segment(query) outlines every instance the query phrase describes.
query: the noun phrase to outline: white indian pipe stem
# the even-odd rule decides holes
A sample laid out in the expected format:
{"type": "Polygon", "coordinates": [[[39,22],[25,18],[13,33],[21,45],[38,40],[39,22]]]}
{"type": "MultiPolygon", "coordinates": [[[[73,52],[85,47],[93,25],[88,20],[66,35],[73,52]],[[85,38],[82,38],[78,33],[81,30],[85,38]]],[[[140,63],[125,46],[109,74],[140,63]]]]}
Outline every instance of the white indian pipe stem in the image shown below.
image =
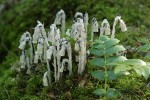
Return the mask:
{"type": "Polygon", "coordinates": [[[84,16],[84,23],[86,34],[87,32],[88,20],[89,20],[87,11],[84,16]]]}
{"type": "Polygon", "coordinates": [[[54,46],[52,46],[52,50],[53,60],[54,72],[55,83],[57,80],[57,64],[56,60],[57,58],[57,54],[56,47],[54,46]]]}
{"type": "Polygon", "coordinates": [[[21,68],[25,68],[25,64],[26,66],[25,61],[25,56],[23,50],[22,53],[20,56],[20,60],[21,68]]]}
{"type": "Polygon", "coordinates": [[[29,58],[26,54],[26,61],[28,69],[27,70],[27,74],[31,74],[31,66],[29,62],[29,58]]]}
{"type": "Polygon", "coordinates": [[[60,57],[59,53],[60,45],[59,40],[57,40],[57,80],[59,80],[60,76],[60,65],[61,67],[60,62],[60,57]]]}
{"type": "Polygon", "coordinates": [[[73,74],[72,73],[72,53],[71,44],[69,42],[67,48],[68,53],[69,63],[69,75],[73,74]]]}
{"type": "Polygon", "coordinates": [[[62,19],[61,28],[63,35],[65,32],[65,15],[66,17],[65,13],[62,14],[62,19]]]}
{"type": "Polygon", "coordinates": [[[49,60],[46,60],[47,64],[48,73],[47,71],[48,81],[49,79],[48,83],[51,84],[51,71],[49,63],[49,60]]]}
{"type": "Polygon", "coordinates": [[[111,38],[114,38],[115,36],[115,29],[116,25],[120,19],[122,17],[118,16],[117,16],[114,21],[113,26],[111,38]]]}
{"type": "Polygon", "coordinates": [[[37,64],[38,63],[39,55],[37,51],[35,53],[34,59],[34,63],[37,64]]]}

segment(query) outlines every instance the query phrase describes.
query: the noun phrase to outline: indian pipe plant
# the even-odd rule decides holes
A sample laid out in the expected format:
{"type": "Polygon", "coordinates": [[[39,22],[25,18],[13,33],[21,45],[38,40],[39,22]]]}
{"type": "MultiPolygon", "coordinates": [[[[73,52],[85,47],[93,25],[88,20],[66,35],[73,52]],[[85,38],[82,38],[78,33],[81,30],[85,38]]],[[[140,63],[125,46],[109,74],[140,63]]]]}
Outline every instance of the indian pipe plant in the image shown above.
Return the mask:
{"type": "MultiPolygon", "coordinates": [[[[150,63],[143,61],[139,59],[130,59],[126,58],[126,49],[123,45],[119,45],[119,40],[115,36],[115,28],[118,22],[122,32],[128,31],[126,25],[121,18],[121,16],[117,16],[114,21],[112,28],[112,33],[109,23],[105,18],[99,27],[98,22],[95,16],[92,20],[90,42],[92,46],[91,48],[87,48],[88,40],[87,41],[88,33],[88,22],[89,18],[88,13],[83,14],[79,12],[76,13],[74,19],[71,29],[67,29],[65,33],[65,20],[66,16],[64,11],[62,9],[56,14],[56,18],[53,24],[52,23],[48,32],[45,31],[44,24],[37,20],[37,25],[34,29],[34,33],[32,37],[29,32],[25,32],[20,39],[20,43],[19,47],[22,51],[20,57],[20,63],[21,69],[27,69],[27,74],[31,74],[34,70],[33,65],[37,65],[41,63],[45,64],[47,67],[47,71],[43,75],[43,85],[48,86],[57,81],[62,77],[63,77],[64,71],[68,71],[68,75],[76,74],[83,75],[84,70],[86,69],[86,65],[88,60],[88,51],[90,51],[90,55],[93,59],[89,62],[97,69],[91,73],[92,77],[104,83],[101,88],[96,89],[93,93],[100,96],[100,97],[105,99],[109,98],[113,98],[121,96],[121,92],[114,88],[109,86],[109,82],[117,80],[120,77],[124,75],[130,75],[131,72],[134,71],[138,74],[143,76],[146,79],[148,79],[150,72],[150,63]],[[94,39],[94,34],[98,32],[99,34],[98,39],[94,39]],[[72,68],[77,67],[77,73],[73,73],[72,68]],[[66,34],[66,37],[62,37],[62,34],[66,34]],[[74,43],[71,43],[72,38],[74,41],[74,43]],[[61,25],[61,29],[57,28],[61,25]],[[75,51],[76,55],[72,55],[75,51]],[[110,38],[106,35],[111,35],[110,38]],[[29,45],[29,50],[27,46],[27,45],[29,45]]],[[[139,52],[144,49],[149,50],[149,44],[139,48],[139,52]]]]}

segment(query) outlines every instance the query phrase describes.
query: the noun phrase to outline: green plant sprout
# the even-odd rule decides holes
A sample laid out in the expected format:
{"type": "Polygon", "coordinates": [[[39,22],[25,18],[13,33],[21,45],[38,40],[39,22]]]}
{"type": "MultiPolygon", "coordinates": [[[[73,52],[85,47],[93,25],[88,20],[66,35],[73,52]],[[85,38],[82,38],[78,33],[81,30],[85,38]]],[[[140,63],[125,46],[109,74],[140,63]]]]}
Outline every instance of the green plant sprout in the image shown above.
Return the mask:
{"type": "Polygon", "coordinates": [[[118,39],[114,38],[108,38],[108,36],[101,35],[99,38],[100,39],[95,40],[93,45],[91,49],[90,48],[90,53],[97,57],[95,57],[91,60],[91,64],[98,67],[99,70],[93,71],[91,74],[93,77],[101,81],[104,81],[104,85],[103,88],[97,89],[93,92],[95,94],[105,98],[114,98],[120,96],[121,94],[119,91],[114,88],[110,87],[108,87],[108,82],[111,81],[115,80],[122,76],[123,75],[129,75],[130,73],[130,71],[135,71],[137,74],[142,75],[143,75],[146,80],[148,78],[150,74],[150,70],[149,63],[147,63],[139,59],[128,59],[125,57],[119,54],[120,53],[126,50],[122,45],[118,45],[119,41],[118,39]]]}

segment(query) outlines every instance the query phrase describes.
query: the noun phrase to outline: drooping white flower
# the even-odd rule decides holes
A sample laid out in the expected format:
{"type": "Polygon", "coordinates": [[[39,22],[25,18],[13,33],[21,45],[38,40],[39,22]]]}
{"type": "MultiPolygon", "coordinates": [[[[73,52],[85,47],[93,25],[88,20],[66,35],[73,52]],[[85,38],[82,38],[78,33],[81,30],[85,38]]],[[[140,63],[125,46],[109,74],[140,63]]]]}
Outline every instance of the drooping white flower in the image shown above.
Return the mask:
{"type": "Polygon", "coordinates": [[[94,32],[98,32],[98,26],[99,26],[96,18],[94,17],[92,20],[91,33],[91,40],[93,43],[94,32]]]}
{"type": "Polygon", "coordinates": [[[20,60],[21,68],[25,68],[26,63],[25,59],[25,55],[23,51],[20,56],[20,60]]]}
{"type": "Polygon", "coordinates": [[[117,16],[114,21],[113,26],[111,38],[114,38],[115,36],[115,28],[117,23],[120,22],[120,27],[122,32],[123,32],[127,31],[126,24],[124,22],[121,18],[121,16],[117,16]]]}
{"type": "Polygon", "coordinates": [[[71,35],[71,29],[67,29],[66,34],[69,38],[71,35]]]}
{"type": "Polygon", "coordinates": [[[104,19],[102,23],[101,24],[101,28],[100,35],[104,35],[102,34],[106,35],[110,35],[110,26],[107,20],[108,19],[104,19]]]}
{"type": "Polygon", "coordinates": [[[27,43],[30,43],[31,39],[30,33],[29,32],[25,32],[21,37],[20,42],[20,44],[18,48],[21,48],[19,49],[24,50],[27,43]]]}
{"type": "Polygon", "coordinates": [[[83,14],[80,12],[76,12],[75,16],[76,20],[78,18],[82,18],[83,20],[83,14]]]}
{"type": "Polygon", "coordinates": [[[64,33],[65,33],[65,16],[66,18],[65,12],[61,9],[56,15],[56,17],[54,23],[54,24],[59,25],[61,25],[61,32],[64,33]]]}
{"type": "Polygon", "coordinates": [[[77,41],[75,44],[75,50],[77,53],[80,49],[79,44],[77,41]]]}
{"type": "Polygon", "coordinates": [[[36,22],[38,23],[37,26],[34,28],[33,41],[31,42],[36,43],[37,43],[40,37],[43,37],[45,41],[47,44],[48,45],[47,37],[46,32],[44,28],[44,24],[43,24],[39,21],[36,22]]]}
{"type": "Polygon", "coordinates": [[[65,52],[66,48],[63,44],[59,52],[59,56],[64,56],[65,54],[65,52]]]}
{"type": "Polygon", "coordinates": [[[48,75],[48,73],[47,70],[44,74],[43,79],[43,86],[48,86],[48,77],[47,79],[48,75]]]}
{"type": "Polygon", "coordinates": [[[122,31],[123,32],[127,31],[127,29],[126,25],[122,19],[120,19],[120,27],[122,31]]]}
{"type": "Polygon", "coordinates": [[[96,18],[93,18],[92,21],[92,31],[94,32],[98,32],[98,26],[99,26],[96,18]]]}
{"type": "Polygon", "coordinates": [[[50,46],[46,53],[46,58],[47,60],[51,60],[52,55],[53,51],[53,48],[51,47],[50,46]]]}

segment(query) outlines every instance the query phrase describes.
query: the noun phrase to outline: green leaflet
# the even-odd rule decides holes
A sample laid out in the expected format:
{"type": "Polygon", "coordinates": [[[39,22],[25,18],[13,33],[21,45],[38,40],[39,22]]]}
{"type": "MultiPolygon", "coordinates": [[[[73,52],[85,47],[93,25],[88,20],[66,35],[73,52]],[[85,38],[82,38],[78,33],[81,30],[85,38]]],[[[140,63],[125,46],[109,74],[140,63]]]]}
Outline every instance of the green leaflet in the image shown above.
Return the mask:
{"type": "Polygon", "coordinates": [[[100,41],[105,41],[109,39],[111,39],[107,37],[109,36],[101,35],[99,38],[100,41]]]}
{"type": "Polygon", "coordinates": [[[106,55],[116,54],[116,53],[126,50],[122,45],[117,45],[115,46],[114,46],[108,49],[106,49],[106,55]]]}
{"type": "Polygon", "coordinates": [[[147,80],[150,74],[150,68],[147,66],[137,66],[133,67],[133,68],[137,74],[141,75],[147,80]]]}
{"type": "Polygon", "coordinates": [[[89,50],[91,54],[98,56],[103,56],[104,55],[104,51],[102,50],[92,48],[92,49],[89,50]]]}
{"type": "Polygon", "coordinates": [[[120,42],[120,40],[113,38],[111,39],[110,39],[104,42],[103,44],[105,48],[108,48],[114,45],[115,45],[120,42]]]}
{"type": "Polygon", "coordinates": [[[145,58],[150,59],[150,53],[147,53],[145,57],[145,58]]]}
{"type": "MultiPolygon", "coordinates": [[[[95,71],[91,73],[92,77],[93,77],[99,80],[104,80],[105,78],[105,72],[101,70],[96,70],[98,71],[95,71]]],[[[115,80],[118,76],[118,75],[114,73],[115,72],[110,70],[106,72],[108,80],[115,80]]]]}
{"type": "Polygon", "coordinates": [[[93,91],[93,93],[100,96],[104,96],[105,94],[105,93],[104,89],[95,89],[97,90],[93,91]]]}
{"type": "Polygon", "coordinates": [[[126,60],[128,60],[123,56],[115,56],[111,57],[108,57],[107,59],[107,63],[105,65],[104,58],[95,58],[91,60],[91,64],[97,66],[102,67],[109,63],[120,62],[126,60]]]}
{"type": "Polygon", "coordinates": [[[103,58],[95,58],[91,60],[91,64],[96,66],[103,67],[105,65],[104,60],[103,58]]]}
{"type": "Polygon", "coordinates": [[[113,88],[108,88],[106,92],[105,91],[104,89],[97,89],[94,91],[92,92],[96,95],[103,96],[107,96],[109,98],[113,98],[121,95],[121,93],[117,90],[113,88]]]}
{"type": "Polygon", "coordinates": [[[114,72],[116,74],[122,74],[127,71],[131,69],[131,67],[123,65],[119,65],[115,67],[114,72]]]}
{"type": "Polygon", "coordinates": [[[125,61],[121,63],[125,65],[140,66],[146,66],[146,63],[143,61],[139,59],[127,59],[129,60],[125,60],[125,61]]]}
{"type": "Polygon", "coordinates": [[[105,75],[104,77],[104,71],[100,70],[96,70],[98,71],[95,71],[91,73],[92,77],[93,77],[99,80],[104,80],[105,75]]]}
{"type": "Polygon", "coordinates": [[[120,40],[113,38],[111,39],[109,39],[104,42],[105,43],[98,43],[98,42],[93,45],[93,48],[99,49],[103,49],[106,48],[106,49],[113,46],[114,45],[120,42],[118,41],[120,40]]]}
{"type": "Polygon", "coordinates": [[[95,55],[98,56],[104,56],[105,52],[107,56],[108,55],[115,54],[117,53],[125,50],[125,48],[124,47],[120,45],[115,45],[117,46],[114,46],[110,48],[106,49],[106,51],[97,49],[94,48],[90,49],[90,53],[95,55]]]}
{"type": "Polygon", "coordinates": [[[108,88],[106,94],[107,97],[109,98],[113,98],[121,95],[121,93],[117,90],[113,88],[108,88]]]}
{"type": "Polygon", "coordinates": [[[146,44],[144,45],[139,47],[137,52],[141,52],[150,50],[150,44],[146,44]]]}

